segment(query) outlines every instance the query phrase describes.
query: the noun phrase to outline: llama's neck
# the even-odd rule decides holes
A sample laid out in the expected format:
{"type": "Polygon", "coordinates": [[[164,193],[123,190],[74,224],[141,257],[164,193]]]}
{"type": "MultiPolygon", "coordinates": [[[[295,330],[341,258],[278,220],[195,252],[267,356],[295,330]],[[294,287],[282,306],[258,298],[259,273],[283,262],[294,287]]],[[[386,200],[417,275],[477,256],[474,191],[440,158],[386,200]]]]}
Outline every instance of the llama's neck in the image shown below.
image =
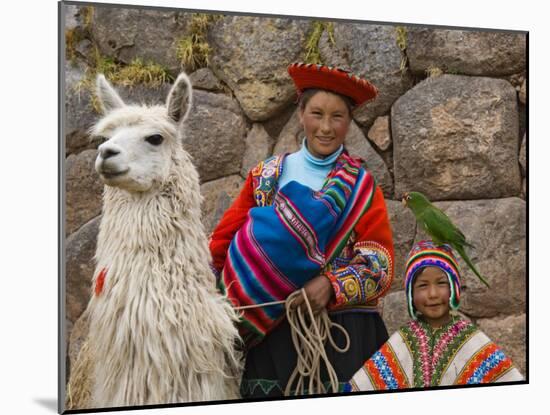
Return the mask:
{"type": "Polygon", "coordinates": [[[158,266],[166,263],[177,264],[179,258],[187,264],[200,267],[207,266],[210,259],[207,241],[201,219],[201,199],[198,175],[187,154],[179,151],[174,157],[170,176],[162,186],[145,193],[131,193],[114,187],[106,187],[104,194],[103,216],[100,227],[96,252],[97,269],[112,267],[115,262],[135,261],[138,256],[145,262],[149,262],[158,266]]]}

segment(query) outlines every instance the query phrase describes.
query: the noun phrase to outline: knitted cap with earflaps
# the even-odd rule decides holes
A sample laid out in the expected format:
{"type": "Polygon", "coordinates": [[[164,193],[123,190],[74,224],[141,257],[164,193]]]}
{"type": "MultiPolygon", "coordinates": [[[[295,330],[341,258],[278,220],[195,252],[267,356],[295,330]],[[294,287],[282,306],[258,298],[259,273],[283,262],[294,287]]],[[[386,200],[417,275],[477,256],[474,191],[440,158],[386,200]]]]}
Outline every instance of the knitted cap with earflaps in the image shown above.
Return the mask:
{"type": "Polygon", "coordinates": [[[459,304],[461,287],[460,276],[456,259],[453,254],[451,247],[446,244],[438,246],[426,239],[415,244],[409,253],[406,264],[405,279],[405,290],[407,298],[408,311],[411,318],[416,319],[416,311],[414,308],[412,290],[414,279],[425,267],[437,267],[444,271],[449,280],[451,294],[450,295],[449,303],[451,310],[458,310],[459,304]]]}

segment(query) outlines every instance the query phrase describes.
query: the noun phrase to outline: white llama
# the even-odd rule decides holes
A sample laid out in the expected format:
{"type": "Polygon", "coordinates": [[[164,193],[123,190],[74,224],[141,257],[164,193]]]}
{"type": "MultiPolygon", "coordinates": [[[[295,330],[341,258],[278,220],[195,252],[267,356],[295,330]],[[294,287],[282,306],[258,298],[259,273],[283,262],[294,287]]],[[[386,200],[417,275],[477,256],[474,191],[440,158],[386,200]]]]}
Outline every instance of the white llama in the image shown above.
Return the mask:
{"type": "Polygon", "coordinates": [[[108,407],[230,399],[237,398],[241,367],[240,353],[236,350],[239,339],[235,323],[238,317],[227,300],[215,288],[215,277],[209,267],[210,255],[202,223],[200,207],[201,199],[198,174],[181,142],[181,123],[187,118],[192,102],[192,86],[187,76],[182,72],[169,92],[166,105],[150,107],[127,105],[101,74],[97,79],[97,93],[105,116],[91,129],[94,135],[105,137],[106,142],[99,146],[95,167],[105,184],[103,211],[95,256],[97,264],[93,280],[93,293],[86,312],[89,317],[89,334],[75,365],[67,391],[67,402],[72,408],[93,407],[108,407]]]}

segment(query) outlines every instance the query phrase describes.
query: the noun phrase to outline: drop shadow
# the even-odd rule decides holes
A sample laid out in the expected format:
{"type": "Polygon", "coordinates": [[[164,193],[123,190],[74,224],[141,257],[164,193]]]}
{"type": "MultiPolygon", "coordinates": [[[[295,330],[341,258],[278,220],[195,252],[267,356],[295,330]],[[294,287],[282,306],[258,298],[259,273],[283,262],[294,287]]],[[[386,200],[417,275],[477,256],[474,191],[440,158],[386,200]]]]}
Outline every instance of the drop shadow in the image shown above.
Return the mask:
{"type": "Polygon", "coordinates": [[[57,413],[58,408],[57,405],[57,399],[49,398],[35,398],[34,401],[38,404],[47,409],[53,411],[51,412],[57,413]]]}

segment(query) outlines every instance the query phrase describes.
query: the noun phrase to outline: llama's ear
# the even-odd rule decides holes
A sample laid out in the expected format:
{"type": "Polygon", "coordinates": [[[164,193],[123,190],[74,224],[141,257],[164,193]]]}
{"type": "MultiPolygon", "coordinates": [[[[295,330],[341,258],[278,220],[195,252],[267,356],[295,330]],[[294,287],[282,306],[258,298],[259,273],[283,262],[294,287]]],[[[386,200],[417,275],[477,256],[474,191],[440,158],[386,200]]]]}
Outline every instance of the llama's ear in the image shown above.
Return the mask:
{"type": "Polygon", "coordinates": [[[182,122],[188,117],[192,103],[192,85],[187,75],[182,72],[177,78],[168,95],[166,105],[168,111],[168,115],[177,123],[182,122]]]}
{"type": "Polygon", "coordinates": [[[125,106],[124,102],[118,94],[106,79],[102,73],[97,76],[96,87],[96,92],[104,114],[118,108],[125,106]]]}

